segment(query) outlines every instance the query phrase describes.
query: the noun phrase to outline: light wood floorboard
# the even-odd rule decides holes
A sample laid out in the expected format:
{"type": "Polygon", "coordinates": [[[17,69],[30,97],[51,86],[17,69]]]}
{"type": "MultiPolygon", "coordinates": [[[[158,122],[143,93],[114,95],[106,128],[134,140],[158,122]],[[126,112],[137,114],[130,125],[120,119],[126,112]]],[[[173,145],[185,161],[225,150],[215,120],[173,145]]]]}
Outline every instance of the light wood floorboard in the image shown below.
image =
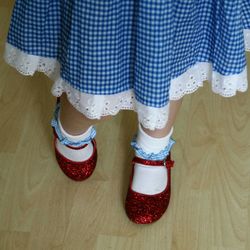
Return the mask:
{"type": "MultiPolygon", "coordinates": [[[[24,77],[7,65],[1,58],[0,63],[0,250],[7,250],[132,250],[250,250],[250,101],[250,92],[241,93],[231,98],[223,98],[212,93],[208,83],[194,94],[186,96],[175,126],[174,138],[177,142],[173,149],[173,155],[175,166],[172,171],[172,195],[170,205],[164,217],[155,224],[144,226],[134,224],[127,219],[124,209],[124,201],[131,169],[130,162],[134,154],[129,143],[137,128],[137,118],[135,112],[123,111],[112,119],[97,125],[97,138],[99,158],[97,168],[90,179],[82,183],[74,182],[65,177],[57,165],[53,151],[52,138],[52,130],[50,126],[55,99],[50,93],[52,82],[40,72],[31,77],[24,77]]],[[[0,2],[0,54],[2,55],[4,43],[8,28],[13,1],[0,2]]],[[[248,54],[248,67],[250,63],[248,54]]]]}

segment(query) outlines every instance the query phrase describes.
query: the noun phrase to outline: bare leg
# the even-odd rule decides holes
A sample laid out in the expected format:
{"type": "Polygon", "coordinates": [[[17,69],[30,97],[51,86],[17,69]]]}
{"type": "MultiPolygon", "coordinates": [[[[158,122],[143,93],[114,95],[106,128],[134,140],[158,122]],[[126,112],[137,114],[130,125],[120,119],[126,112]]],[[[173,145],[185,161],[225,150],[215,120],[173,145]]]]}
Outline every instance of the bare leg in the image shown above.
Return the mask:
{"type": "Polygon", "coordinates": [[[170,105],[169,116],[168,121],[166,125],[163,129],[150,130],[145,128],[142,125],[142,129],[149,135],[156,138],[160,138],[166,136],[170,131],[173,126],[177,116],[177,114],[180,108],[182,103],[182,99],[175,101],[170,101],[170,105]]]}
{"type": "Polygon", "coordinates": [[[72,135],[78,135],[82,134],[91,126],[101,121],[109,119],[112,116],[107,116],[103,117],[100,119],[90,119],[88,118],[73,107],[69,102],[67,98],[65,93],[64,92],[60,98],[61,105],[60,118],[61,123],[63,127],[66,132],[72,135]]]}

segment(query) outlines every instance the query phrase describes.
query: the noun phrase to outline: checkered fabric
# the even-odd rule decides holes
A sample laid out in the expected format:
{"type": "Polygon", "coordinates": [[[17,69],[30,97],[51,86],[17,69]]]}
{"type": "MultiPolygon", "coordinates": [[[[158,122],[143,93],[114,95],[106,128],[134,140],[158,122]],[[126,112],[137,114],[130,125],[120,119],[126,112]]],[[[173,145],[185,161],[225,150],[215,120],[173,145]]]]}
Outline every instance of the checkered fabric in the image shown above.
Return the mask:
{"type": "Polygon", "coordinates": [[[35,0],[16,0],[7,39],[9,43],[27,53],[46,57],[57,58],[61,65],[61,76],[76,89],[90,94],[109,95],[133,89],[137,100],[145,105],[158,108],[167,105],[169,98],[170,80],[180,75],[197,62],[212,62],[213,70],[225,75],[240,73],[246,65],[243,29],[250,29],[250,0],[73,0],[45,0],[41,1],[35,0]]]}

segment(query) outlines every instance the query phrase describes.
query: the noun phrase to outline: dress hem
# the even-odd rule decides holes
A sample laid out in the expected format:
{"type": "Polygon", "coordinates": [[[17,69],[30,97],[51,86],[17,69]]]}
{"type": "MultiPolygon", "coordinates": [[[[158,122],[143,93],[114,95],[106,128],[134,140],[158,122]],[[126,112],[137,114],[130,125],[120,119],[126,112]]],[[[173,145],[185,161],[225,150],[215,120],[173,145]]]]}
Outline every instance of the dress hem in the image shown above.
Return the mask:
{"type": "MultiPolygon", "coordinates": [[[[169,102],[165,107],[158,108],[147,106],[137,101],[133,89],[111,95],[94,95],[81,92],[73,87],[65,80],[60,75],[60,64],[55,58],[42,57],[29,54],[24,52],[7,42],[5,45],[4,58],[6,63],[13,67],[22,74],[31,76],[37,71],[42,72],[48,76],[54,82],[51,88],[51,92],[53,96],[57,97],[61,96],[64,91],[70,103],[80,112],[90,119],[99,119],[103,116],[111,115],[114,116],[121,110],[132,110],[137,112],[139,122],[146,128],[151,130],[163,128],[167,124],[169,109],[169,102]]],[[[232,75],[223,75],[212,70],[212,63],[208,62],[197,62],[178,77],[171,80],[170,90],[169,95],[171,100],[180,100],[184,95],[193,93],[201,87],[206,80],[210,82],[213,92],[225,97],[230,97],[236,95],[237,91],[245,92],[248,86],[247,75],[247,67],[245,67],[241,73],[232,75]]],[[[250,52],[250,29],[244,29],[245,46],[245,50],[250,52]]]]}

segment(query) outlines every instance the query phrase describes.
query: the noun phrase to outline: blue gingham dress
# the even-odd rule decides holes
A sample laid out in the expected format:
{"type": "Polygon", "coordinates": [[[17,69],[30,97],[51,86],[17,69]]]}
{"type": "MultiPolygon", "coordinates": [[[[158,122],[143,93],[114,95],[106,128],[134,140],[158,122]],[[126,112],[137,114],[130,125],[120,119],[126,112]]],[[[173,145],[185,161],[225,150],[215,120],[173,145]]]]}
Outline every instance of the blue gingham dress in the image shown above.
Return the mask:
{"type": "Polygon", "coordinates": [[[66,1],[62,0],[16,0],[6,41],[5,60],[11,65],[15,67],[23,74],[33,74],[36,70],[43,71],[54,79],[54,83],[52,92],[56,97],[66,92],[72,104],[80,111],[91,118],[98,118],[104,115],[117,113],[122,109],[131,109],[138,112],[139,121],[146,127],[153,129],[165,126],[168,114],[169,101],[179,99],[187,93],[192,93],[201,86],[204,80],[209,80],[212,84],[213,91],[224,96],[232,96],[238,91],[243,91],[247,90],[246,63],[245,50],[250,50],[250,0],[70,0],[66,1]],[[112,102],[112,108],[104,108],[112,102]]]}

